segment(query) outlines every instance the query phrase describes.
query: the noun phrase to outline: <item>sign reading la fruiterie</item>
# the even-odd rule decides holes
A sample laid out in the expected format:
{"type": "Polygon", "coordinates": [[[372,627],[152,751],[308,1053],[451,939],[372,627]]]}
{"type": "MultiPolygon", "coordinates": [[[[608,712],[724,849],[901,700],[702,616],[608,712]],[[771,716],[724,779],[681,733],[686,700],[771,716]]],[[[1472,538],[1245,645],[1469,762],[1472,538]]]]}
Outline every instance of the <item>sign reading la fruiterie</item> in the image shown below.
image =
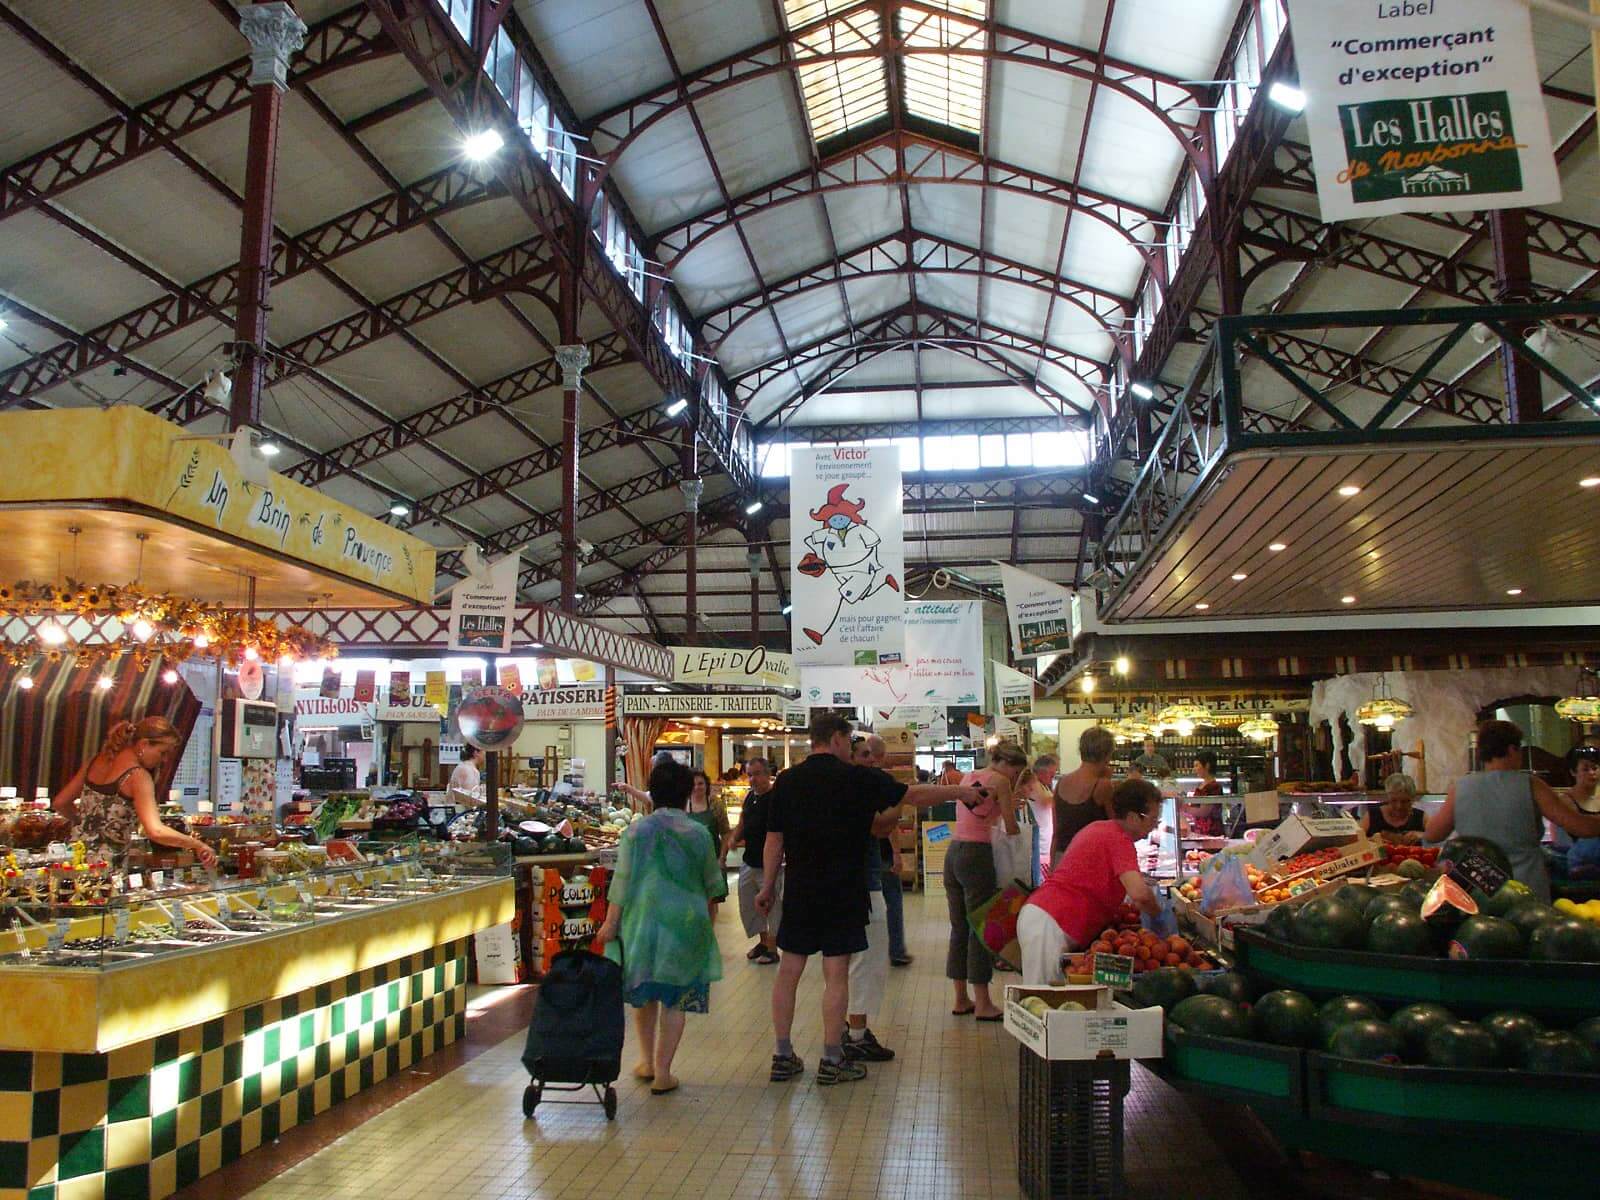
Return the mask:
{"type": "Polygon", "coordinates": [[[1335,221],[1406,212],[1476,210],[1558,202],[1560,190],[1526,0],[1288,0],[1323,221],[1335,221]]]}

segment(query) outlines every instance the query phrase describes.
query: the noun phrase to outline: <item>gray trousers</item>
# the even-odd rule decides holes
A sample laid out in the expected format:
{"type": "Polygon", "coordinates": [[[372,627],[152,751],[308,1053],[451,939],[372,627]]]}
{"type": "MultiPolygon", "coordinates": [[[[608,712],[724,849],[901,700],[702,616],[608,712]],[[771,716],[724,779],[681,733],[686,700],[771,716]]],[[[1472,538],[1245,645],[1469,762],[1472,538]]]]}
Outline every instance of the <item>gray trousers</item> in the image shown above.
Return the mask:
{"type": "Polygon", "coordinates": [[[998,891],[992,847],[987,843],[954,841],[947,851],[943,875],[949,918],[951,927],[946,967],[946,978],[987,985],[993,977],[993,958],[989,950],[971,929],[968,918],[969,912],[994,896],[998,891]]]}

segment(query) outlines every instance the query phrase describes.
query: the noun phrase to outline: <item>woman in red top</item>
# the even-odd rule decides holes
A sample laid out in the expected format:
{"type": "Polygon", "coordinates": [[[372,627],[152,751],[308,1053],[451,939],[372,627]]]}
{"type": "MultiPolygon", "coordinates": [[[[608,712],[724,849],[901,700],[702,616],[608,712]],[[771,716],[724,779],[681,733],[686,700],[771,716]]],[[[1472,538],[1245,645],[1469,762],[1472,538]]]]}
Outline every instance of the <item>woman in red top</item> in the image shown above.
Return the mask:
{"type": "Polygon", "coordinates": [[[1112,792],[1114,818],[1086,825],[1072,840],[1063,857],[1041,887],[1033,892],[1018,916],[1017,935],[1021,950],[1025,985],[1044,986],[1063,983],[1062,960],[1065,954],[1082,950],[1111,923],[1125,896],[1141,911],[1154,916],[1161,908],[1153,890],[1138,870],[1135,843],[1150,835],[1160,820],[1161,795],[1147,780],[1126,780],[1112,792]]]}
{"type": "MultiPolygon", "coordinates": [[[[1185,814],[1189,819],[1191,835],[1202,837],[1223,837],[1222,810],[1220,804],[1185,805],[1185,814]]],[[[1216,761],[1215,751],[1199,750],[1195,754],[1194,769],[1201,781],[1192,794],[1193,798],[1225,795],[1222,785],[1215,775],[1216,761]]]]}

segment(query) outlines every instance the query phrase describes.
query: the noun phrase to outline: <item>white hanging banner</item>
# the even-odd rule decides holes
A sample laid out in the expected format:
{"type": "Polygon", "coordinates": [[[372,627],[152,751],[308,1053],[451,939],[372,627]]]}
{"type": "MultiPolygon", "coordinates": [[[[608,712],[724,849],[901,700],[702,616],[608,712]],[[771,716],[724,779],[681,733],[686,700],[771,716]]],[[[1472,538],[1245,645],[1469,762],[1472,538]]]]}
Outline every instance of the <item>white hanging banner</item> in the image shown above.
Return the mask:
{"type": "Polygon", "coordinates": [[[1032,714],[1035,682],[1033,678],[995,660],[992,664],[995,683],[997,707],[1001,716],[1011,719],[1027,718],[1032,714]]]}
{"type": "Polygon", "coordinates": [[[802,698],[811,705],[880,708],[982,704],[982,601],[923,601],[904,604],[905,664],[867,667],[806,667],[801,676],[802,698]]]}
{"type": "Polygon", "coordinates": [[[1012,640],[1012,655],[1018,658],[1070,652],[1075,634],[1073,593],[1067,588],[1006,564],[999,564],[1012,640]]]}
{"type": "Polygon", "coordinates": [[[1557,203],[1562,195],[1534,49],[1527,0],[1287,0],[1323,222],[1358,219],[1394,213],[1479,210],[1557,203]]]}
{"type": "Polygon", "coordinates": [[[467,577],[452,587],[447,646],[452,650],[506,654],[510,652],[515,621],[515,604],[520,557],[514,553],[489,566],[489,582],[479,582],[467,577]]]}
{"type": "Polygon", "coordinates": [[[832,447],[791,450],[792,648],[796,667],[830,666],[877,667],[905,663],[902,486],[898,447],[832,447]]]}

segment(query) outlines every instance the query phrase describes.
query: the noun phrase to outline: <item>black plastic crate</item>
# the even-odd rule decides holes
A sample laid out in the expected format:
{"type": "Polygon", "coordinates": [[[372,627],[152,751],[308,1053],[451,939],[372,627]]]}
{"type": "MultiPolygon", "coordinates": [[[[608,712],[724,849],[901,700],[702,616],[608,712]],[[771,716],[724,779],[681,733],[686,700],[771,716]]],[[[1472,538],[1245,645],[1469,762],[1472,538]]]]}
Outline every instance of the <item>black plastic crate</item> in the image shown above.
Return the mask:
{"type": "Polygon", "coordinates": [[[1124,1100],[1130,1088],[1130,1061],[1106,1058],[1089,1060],[1046,1060],[1026,1046],[1019,1046],[1019,1112],[1018,1183],[1027,1200],[1120,1200],[1125,1194],[1123,1164],[1124,1142],[1124,1100]]]}

